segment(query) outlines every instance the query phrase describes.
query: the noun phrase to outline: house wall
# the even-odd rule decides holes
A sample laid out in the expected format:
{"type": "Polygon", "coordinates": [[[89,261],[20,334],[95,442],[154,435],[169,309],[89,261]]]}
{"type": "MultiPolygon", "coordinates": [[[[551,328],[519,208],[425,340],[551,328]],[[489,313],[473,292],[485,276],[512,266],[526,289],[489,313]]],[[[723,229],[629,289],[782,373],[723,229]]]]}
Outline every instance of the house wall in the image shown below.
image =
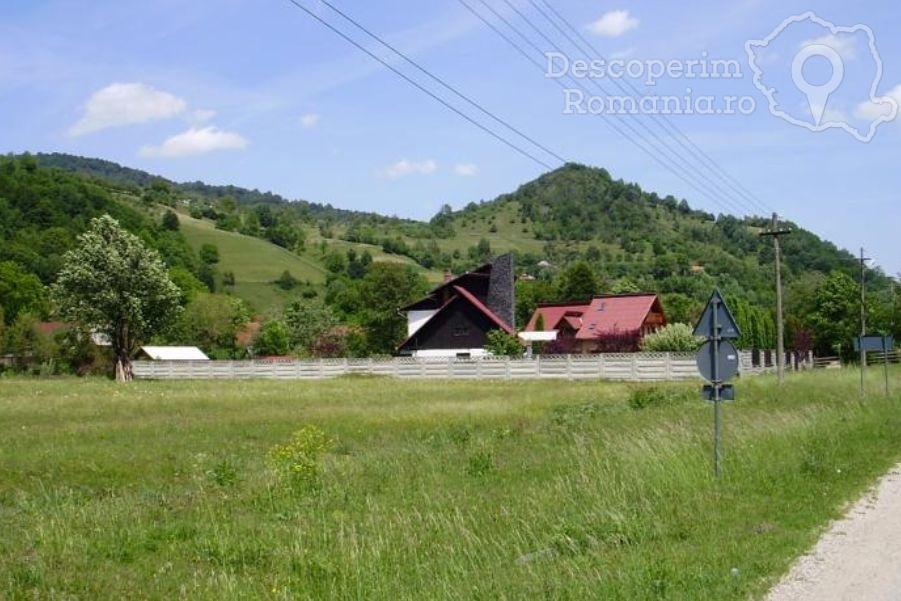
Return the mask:
{"type": "Polygon", "coordinates": [[[498,328],[491,320],[462,298],[458,298],[449,306],[436,315],[416,331],[400,351],[407,353],[426,350],[431,351],[452,349],[464,352],[484,348],[487,341],[487,331],[498,328]]]}
{"type": "Polygon", "coordinates": [[[414,358],[421,359],[444,358],[455,358],[462,355],[472,358],[486,358],[490,354],[483,348],[475,348],[471,349],[440,349],[422,350],[414,351],[412,355],[414,358]]]}

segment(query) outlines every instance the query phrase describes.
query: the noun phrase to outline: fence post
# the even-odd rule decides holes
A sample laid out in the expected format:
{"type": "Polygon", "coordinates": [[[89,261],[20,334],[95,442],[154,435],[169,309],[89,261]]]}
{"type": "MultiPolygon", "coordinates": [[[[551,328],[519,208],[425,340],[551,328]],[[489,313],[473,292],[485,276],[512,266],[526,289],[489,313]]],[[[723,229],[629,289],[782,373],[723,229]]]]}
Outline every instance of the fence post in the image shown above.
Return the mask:
{"type": "Polygon", "coordinates": [[[672,353],[668,351],[665,355],[665,381],[672,381],[672,353]]]}
{"type": "Polygon", "coordinates": [[[602,380],[606,378],[606,357],[604,353],[599,354],[600,360],[599,358],[600,371],[599,376],[602,380]]]}
{"type": "Polygon", "coordinates": [[[634,381],[638,381],[638,359],[637,354],[632,354],[631,360],[631,364],[632,380],[634,381]]]}
{"type": "Polygon", "coordinates": [[[566,358],[566,375],[568,380],[573,380],[572,369],[572,355],[567,353],[566,358]]]}

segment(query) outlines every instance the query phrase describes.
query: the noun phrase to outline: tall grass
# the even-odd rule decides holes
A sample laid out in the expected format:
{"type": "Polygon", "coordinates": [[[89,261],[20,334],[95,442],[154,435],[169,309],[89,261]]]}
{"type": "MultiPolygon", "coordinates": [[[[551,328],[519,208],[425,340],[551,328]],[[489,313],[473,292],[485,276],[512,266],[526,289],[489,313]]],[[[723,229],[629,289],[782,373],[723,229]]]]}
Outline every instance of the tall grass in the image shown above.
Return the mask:
{"type": "Polygon", "coordinates": [[[124,388],[102,381],[1,381],[0,394],[0,598],[523,599],[741,599],[762,594],[841,509],[901,457],[901,395],[880,397],[874,371],[871,396],[861,399],[851,372],[819,372],[790,378],[782,390],[765,377],[739,382],[740,401],[725,406],[725,472],[718,483],[711,476],[712,409],[696,397],[697,385],[669,385],[636,395],[634,386],[605,383],[408,382],[354,377],[328,382],[137,383],[124,388]],[[330,439],[324,455],[316,453],[315,485],[298,486],[272,465],[272,448],[298,440],[292,434],[310,425],[330,439]]]}

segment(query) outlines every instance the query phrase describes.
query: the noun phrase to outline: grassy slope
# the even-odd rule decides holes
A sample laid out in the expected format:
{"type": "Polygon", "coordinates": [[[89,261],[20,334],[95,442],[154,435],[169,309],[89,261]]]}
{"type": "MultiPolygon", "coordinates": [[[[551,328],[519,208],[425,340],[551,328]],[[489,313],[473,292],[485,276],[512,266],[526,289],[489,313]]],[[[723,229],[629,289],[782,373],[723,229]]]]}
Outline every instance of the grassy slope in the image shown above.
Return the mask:
{"type": "Polygon", "coordinates": [[[304,256],[300,256],[263,240],[216,229],[212,223],[195,219],[183,214],[179,216],[182,233],[197,252],[204,243],[216,244],[220,255],[219,271],[234,271],[236,283],[234,289],[236,295],[248,301],[259,311],[267,314],[280,311],[291,296],[272,284],[286,269],[296,278],[322,284],[325,280],[325,270],[321,263],[304,256]]]}
{"type": "MultiPolygon", "coordinates": [[[[828,520],[901,456],[901,393],[888,400],[877,394],[860,403],[854,371],[794,376],[780,392],[769,378],[749,379],[738,386],[741,401],[725,406],[726,475],[718,485],[710,477],[711,408],[697,399],[696,385],[675,386],[671,402],[635,411],[627,402],[630,386],[604,383],[406,382],[352,378],[328,382],[137,383],[126,388],[102,381],[6,381],[0,395],[0,597],[154,598],[577,599],[744,599],[761,594],[816,537],[828,520]],[[323,460],[319,491],[293,490],[268,471],[266,451],[305,424],[315,424],[338,442],[323,460]]],[[[897,391],[901,372],[892,373],[897,391]]],[[[879,390],[874,370],[871,390],[879,390]]]]}
{"type": "MultiPolygon", "coordinates": [[[[216,229],[213,223],[205,220],[196,220],[185,214],[179,214],[181,230],[192,247],[197,251],[205,243],[216,244],[220,254],[219,272],[233,271],[237,282],[233,292],[239,297],[251,303],[257,311],[268,315],[280,313],[293,294],[280,289],[272,283],[287,269],[298,280],[308,280],[315,284],[321,284],[325,282],[326,271],[317,247],[320,237],[312,229],[308,232],[307,249],[303,254],[298,255],[261,239],[216,229]]],[[[426,271],[409,258],[386,254],[377,247],[338,240],[327,240],[329,249],[344,253],[353,246],[359,254],[367,249],[376,261],[396,261],[413,266],[434,283],[441,280],[441,273],[434,271],[426,271]]]]}

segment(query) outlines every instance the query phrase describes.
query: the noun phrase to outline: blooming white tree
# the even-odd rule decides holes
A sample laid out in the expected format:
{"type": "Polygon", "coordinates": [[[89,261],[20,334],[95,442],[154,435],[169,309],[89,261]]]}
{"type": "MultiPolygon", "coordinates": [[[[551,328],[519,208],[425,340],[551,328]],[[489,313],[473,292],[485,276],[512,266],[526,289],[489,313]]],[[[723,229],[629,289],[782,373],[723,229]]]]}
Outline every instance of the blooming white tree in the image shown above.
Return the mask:
{"type": "Polygon", "coordinates": [[[92,220],[89,230],[79,236],[77,247],[64,256],[64,266],[50,292],[62,319],[82,326],[109,338],[115,361],[116,381],[130,381],[133,377],[131,360],[141,344],[178,315],[180,291],[170,279],[165,266],[157,253],[143,244],[140,239],[124,230],[115,219],[107,215],[92,220]]]}

